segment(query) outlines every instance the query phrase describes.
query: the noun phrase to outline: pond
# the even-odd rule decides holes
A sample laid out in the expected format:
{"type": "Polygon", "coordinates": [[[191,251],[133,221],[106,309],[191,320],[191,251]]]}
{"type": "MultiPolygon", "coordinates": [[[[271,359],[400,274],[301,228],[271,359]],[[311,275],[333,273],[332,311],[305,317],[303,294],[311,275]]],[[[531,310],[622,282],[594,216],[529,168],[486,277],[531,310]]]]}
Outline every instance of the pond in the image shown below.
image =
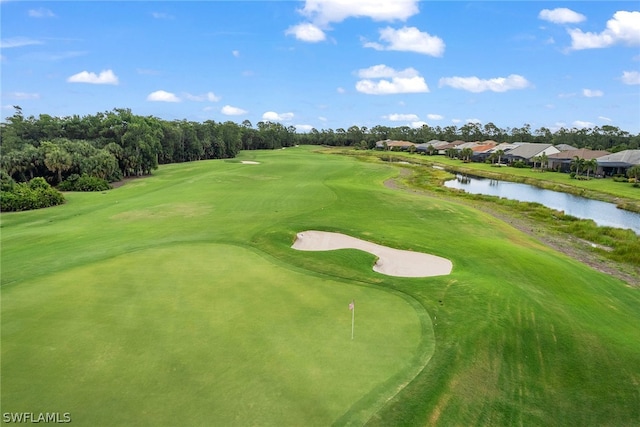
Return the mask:
{"type": "Polygon", "coordinates": [[[446,182],[445,187],[464,190],[468,193],[490,195],[526,202],[536,202],[548,207],[582,219],[592,219],[599,225],[633,230],[636,234],[640,234],[640,214],[616,208],[615,204],[585,198],[566,193],[543,189],[530,185],[477,177],[457,175],[457,178],[446,182]]]}

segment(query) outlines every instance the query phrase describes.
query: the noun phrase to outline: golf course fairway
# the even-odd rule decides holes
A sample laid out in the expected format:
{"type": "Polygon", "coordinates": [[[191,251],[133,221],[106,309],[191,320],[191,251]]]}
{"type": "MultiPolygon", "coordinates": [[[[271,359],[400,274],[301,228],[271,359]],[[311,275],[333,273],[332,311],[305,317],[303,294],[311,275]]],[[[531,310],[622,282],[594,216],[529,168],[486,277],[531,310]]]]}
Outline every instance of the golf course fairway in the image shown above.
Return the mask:
{"type": "Polygon", "coordinates": [[[319,152],[317,147],[297,147],[284,150],[242,152],[237,159],[204,161],[162,166],[149,177],[131,180],[121,187],[99,193],[67,193],[64,206],[2,215],[1,398],[3,416],[19,413],[68,413],[74,426],[217,425],[221,426],[436,425],[636,425],[640,420],[640,291],[554,251],[502,221],[451,200],[385,187],[382,182],[399,174],[396,166],[319,152]],[[396,249],[431,254],[452,261],[451,274],[432,277],[395,277],[373,272],[376,256],[360,250],[299,251],[291,248],[297,233],[307,230],[335,232],[396,249]]]}

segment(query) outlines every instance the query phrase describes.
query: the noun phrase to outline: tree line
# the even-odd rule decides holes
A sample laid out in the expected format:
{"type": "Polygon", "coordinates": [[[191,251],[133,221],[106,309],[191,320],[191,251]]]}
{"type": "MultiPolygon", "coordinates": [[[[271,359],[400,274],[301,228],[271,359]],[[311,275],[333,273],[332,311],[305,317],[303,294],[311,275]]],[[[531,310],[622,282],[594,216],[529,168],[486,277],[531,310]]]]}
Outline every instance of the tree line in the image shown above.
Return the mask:
{"type": "Polygon", "coordinates": [[[634,135],[615,126],[605,125],[601,127],[585,128],[561,128],[553,132],[549,128],[543,127],[533,130],[529,124],[512,128],[501,128],[490,122],[484,125],[477,123],[467,123],[459,127],[454,125],[442,127],[425,125],[415,128],[407,126],[391,127],[378,125],[370,128],[364,127],[352,126],[347,129],[342,128],[321,130],[313,129],[308,133],[298,135],[298,144],[317,144],[337,146],[352,146],[362,148],[374,148],[376,142],[387,139],[394,140],[402,140],[417,143],[421,143],[438,140],[451,142],[457,140],[467,142],[491,140],[501,143],[522,142],[558,144],[568,144],[577,148],[586,148],[614,152],[640,148],[640,134],[634,135]]]}
{"type": "Polygon", "coordinates": [[[44,177],[48,182],[57,185],[72,176],[92,176],[111,182],[127,177],[149,174],[161,164],[211,159],[234,158],[240,150],[275,149],[302,144],[374,148],[377,141],[389,139],[420,143],[432,140],[455,141],[535,142],[557,144],[569,144],[576,147],[615,152],[627,149],[637,149],[640,145],[640,134],[633,135],[614,126],[606,126],[582,129],[559,129],[555,133],[544,127],[534,130],[527,124],[521,127],[502,129],[493,124],[467,123],[459,127],[453,125],[444,127],[424,125],[418,129],[407,126],[391,127],[378,125],[370,128],[355,126],[344,128],[318,130],[314,128],[305,133],[298,133],[294,127],[271,122],[258,122],[255,128],[247,119],[240,124],[232,122],[165,120],[156,117],[135,115],[128,109],[120,109],[83,116],[54,117],[46,114],[25,117],[20,107],[15,106],[15,113],[0,124],[0,168],[17,182],[25,182],[35,177],[44,177]]]}

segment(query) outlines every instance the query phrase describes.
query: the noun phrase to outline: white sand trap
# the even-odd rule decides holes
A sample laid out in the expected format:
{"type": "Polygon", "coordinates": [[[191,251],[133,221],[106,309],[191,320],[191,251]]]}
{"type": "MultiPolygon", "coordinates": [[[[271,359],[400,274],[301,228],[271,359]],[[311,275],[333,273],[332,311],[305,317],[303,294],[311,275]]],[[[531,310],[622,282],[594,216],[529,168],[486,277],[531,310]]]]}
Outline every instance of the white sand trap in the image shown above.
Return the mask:
{"type": "Polygon", "coordinates": [[[242,164],[260,164],[259,162],[253,161],[241,161],[242,164]]]}
{"type": "Polygon", "coordinates": [[[297,250],[312,251],[321,251],[343,249],[356,249],[368,252],[378,257],[378,261],[374,265],[373,270],[386,275],[404,277],[425,277],[451,274],[452,264],[450,260],[433,255],[405,250],[399,250],[369,242],[339,233],[316,231],[305,231],[297,234],[297,238],[292,247],[297,250]]]}

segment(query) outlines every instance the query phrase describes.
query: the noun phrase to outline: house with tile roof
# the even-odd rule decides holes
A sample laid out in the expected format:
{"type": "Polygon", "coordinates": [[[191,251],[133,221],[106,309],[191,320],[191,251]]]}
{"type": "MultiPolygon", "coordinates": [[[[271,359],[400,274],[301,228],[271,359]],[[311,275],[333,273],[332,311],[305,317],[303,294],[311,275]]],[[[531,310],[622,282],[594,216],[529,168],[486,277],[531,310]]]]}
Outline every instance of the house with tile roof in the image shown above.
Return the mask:
{"type": "Polygon", "coordinates": [[[505,152],[505,157],[509,164],[520,160],[528,164],[533,164],[533,159],[544,154],[548,156],[560,152],[556,147],[551,144],[539,143],[514,143],[515,147],[507,152],[505,152]]]}
{"type": "Polygon", "coordinates": [[[597,173],[606,176],[612,176],[618,174],[626,174],[627,169],[640,164],[640,150],[625,150],[619,152],[600,157],[596,159],[598,164],[598,169],[597,173]]]}
{"type": "Polygon", "coordinates": [[[578,149],[570,150],[548,155],[548,167],[549,169],[567,173],[571,171],[571,164],[575,157],[586,160],[597,159],[610,154],[608,151],[594,150],[582,148],[584,149],[578,149]]]}

